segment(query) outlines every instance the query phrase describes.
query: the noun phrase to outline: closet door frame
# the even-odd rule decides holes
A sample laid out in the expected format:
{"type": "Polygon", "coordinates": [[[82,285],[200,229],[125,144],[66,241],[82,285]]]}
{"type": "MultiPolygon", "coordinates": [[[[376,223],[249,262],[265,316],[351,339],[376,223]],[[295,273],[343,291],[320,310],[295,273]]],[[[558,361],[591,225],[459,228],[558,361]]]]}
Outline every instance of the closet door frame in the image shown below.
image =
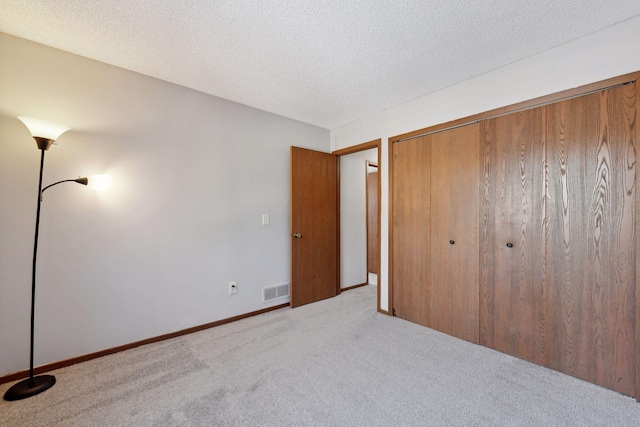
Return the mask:
{"type": "MultiPolygon", "coordinates": [[[[636,102],[640,102],[640,71],[631,73],[574,88],[537,98],[506,106],[462,118],[394,136],[388,139],[388,147],[389,159],[393,159],[394,145],[403,141],[445,130],[466,125],[507,114],[543,106],[552,103],[585,95],[636,81],[636,102]]],[[[388,271],[389,314],[394,315],[393,290],[394,265],[393,254],[393,206],[389,206],[388,218],[389,240],[388,262],[389,272],[388,271]]],[[[640,401],[640,307],[636,303],[636,358],[636,400],[640,401]]],[[[640,255],[640,201],[636,201],[636,253],[640,255]]],[[[640,108],[637,108],[637,123],[635,127],[636,158],[640,158],[640,108]]],[[[393,162],[389,161],[389,202],[393,201],[393,162]]],[[[640,302],[640,286],[638,282],[640,277],[640,263],[636,263],[636,302],[640,302]]]]}
{"type": "MultiPolygon", "coordinates": [[[[483,120],[523,110],[539,107],[551,103],[568,99],[603,90],[615,86],[632,82],[640,79],[640,71],[635,72],[589,84],[529,100],[466,117],[405,133],[388,138],[388,147],[389,159],[393,159],[394,144],[411,139],[452,128],[462,126],[483,120]]],[[[388,218],[389,240],[388,262],[389,270],[388,274],[389,280],[388,286],[389,298],[389,314],[393,316],[393,285],[392,281],[393,273],[393,260],[391,248],[393,244],[393,208],[389,206],[388,218]]],[[[393,201],[393,162],[389,161],[389,168],[389,201],[393,201]]],[[[640,356],[640,340],[638,338],[637,356],[640,356]]],[[[640,238],[640,224],[636,224],[637,234],[640,238]]],[[[635,130],[640,140],[640,124],[635,130]]],[[[636,357],[638,361],[638,370],[640,373],[640,357],[636,357]]],[[[638,324],[640,321],[640,310],[637,310],[638,324]]],[[[640,83],[635,86],[640,93],[640,83]]],[[[638,378],[638,388],[640,391],[640,378],[638,378]]],[[[637,335],[640,338],[640,331],[636,331],[637,335]]],[[[640,157],[640,148],[636,156],[640,157]]],[[[637,289],[637,295],[640,295],[640,289],[637,289]]],[[[640,276],[640,265],[637,270],[640,276]]]]}

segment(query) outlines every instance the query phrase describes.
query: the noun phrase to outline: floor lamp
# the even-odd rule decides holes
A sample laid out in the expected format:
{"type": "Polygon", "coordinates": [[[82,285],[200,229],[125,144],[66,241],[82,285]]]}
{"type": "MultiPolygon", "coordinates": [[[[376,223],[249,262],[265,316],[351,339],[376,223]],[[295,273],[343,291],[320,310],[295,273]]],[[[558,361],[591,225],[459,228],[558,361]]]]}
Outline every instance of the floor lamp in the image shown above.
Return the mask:
{"type": "Polygon", "coordinates": [[[36,269],[40,214],[42,197],[45,190],[55,185],[65,182],[74,182],[92,187],[99,190],[105,190],[110,185],[110,177],[106,175],[97,175],[87,178],[70,179],[57,182],[42,188],[43,169],[45,153],[59,136],[71,128],[29,117],[18,117],[30,131],[41,153],[39,181],[35,233],[33,254],[32,273],[30,346],[30,361],[29,378],[14,384],[4,395],[4,400],[11,401],[24,399],[41,393],[52,387],[56,381],[53,375],[44,375],[34,376],[34,331],[35,309],[36,269]]]}

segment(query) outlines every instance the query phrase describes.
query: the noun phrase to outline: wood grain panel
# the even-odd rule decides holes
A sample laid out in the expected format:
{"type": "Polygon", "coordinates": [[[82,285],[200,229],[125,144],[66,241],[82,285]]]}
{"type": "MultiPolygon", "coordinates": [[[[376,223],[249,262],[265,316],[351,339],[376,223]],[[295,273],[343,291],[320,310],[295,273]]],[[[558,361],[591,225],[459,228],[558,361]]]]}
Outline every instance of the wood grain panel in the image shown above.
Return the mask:
{"type": "MultiPolygon", "coordinates": [[[[635,396],[637,401],[640,402],[640,309],[637,304],[640,304],[640,211],[640,200],[636,199],[639,184],[637,176],[634,189],[636,210],[635,223],[635,241],[636,247],[636,275],[635,280],[636,292],[635,297],[636,319],[635,323],[636,333],[636,345],[634,358],[636,362],[636,381],[635,396]]],[[[635,128],[635,135],[633,141],[634,151],[628,154],[633,158],[628,158],[628,162],[633,162],[637,174],[638,172],[637,166],[640,146],[640,126],[637,121],[639,117],[638,106],[638,102],[640,102],[640,83],[635,81],[636,90],[635,107],[636,121],[634,122],[635,128]]]]}
{"type": "Polygon", "coordinates": [[[479,124],[473,124],[462,127],[430,135],[425,138],[431,146],[431,292],[429,303],[429,327],[451,335],[478,344],[478,308],[479,304],[478,271],[478,214],[479,160],[479,124]]]}
{"type": "Polygon", "coordinates": [[[636,275],[635,228],[636,149],[633,136],[635,131],[635,86],[631,84],[547,106],[548,216],[548,233],[546,247],[546,282],[548,299],[547,366],[560,371],[629,395],[635,395],[635,287],[636,275]]]}
{"type": "Polygon", "coordinates": [[[291,146],[291,202],[290,206],[291,238],[291,306],[295,307],[337,295],[338,277],[338,208],[338,172],[336,155],[291,146]],[[302,238],[293,238],[294,233],[300,233],[302,238]]]}
{"type": "Polygon", "coordinates": [[[545,154],[544,149],[545,117],[543,107],[486,120],[481,123],[482,147],[481,205],[480,220],[482,231],[480,235],[480,344],[538,364],[544,364],[546,320],[545,316],[544,271],[544,218],[545,154]]]}
{"type": "Polygon", "coordinates": [[[428,308],[430,297],[430,263],[429,259],[430,235],[430,203],[429,190],[431,186],[429,169],[430,161],[430,145],[426,143],[424,138],[418,138],[393,145],[391,155],[393,164],[392,171],[392,230],[393,236],[391,251],[393,265],[392,276],[393,293],[392,306],[396,316],[425,326],[428,324],[428,308]]]}

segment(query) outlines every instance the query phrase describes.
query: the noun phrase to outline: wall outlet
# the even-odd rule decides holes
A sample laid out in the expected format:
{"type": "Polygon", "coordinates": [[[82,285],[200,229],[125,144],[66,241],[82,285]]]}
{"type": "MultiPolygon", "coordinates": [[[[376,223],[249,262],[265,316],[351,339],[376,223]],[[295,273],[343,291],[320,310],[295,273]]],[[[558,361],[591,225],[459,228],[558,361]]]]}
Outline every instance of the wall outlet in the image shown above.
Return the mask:
{"type": "Polygon", "coordinates": [[[229,282],[229,294],[235,294],[237,291],[237,283],[235,282],[229,282]]]}

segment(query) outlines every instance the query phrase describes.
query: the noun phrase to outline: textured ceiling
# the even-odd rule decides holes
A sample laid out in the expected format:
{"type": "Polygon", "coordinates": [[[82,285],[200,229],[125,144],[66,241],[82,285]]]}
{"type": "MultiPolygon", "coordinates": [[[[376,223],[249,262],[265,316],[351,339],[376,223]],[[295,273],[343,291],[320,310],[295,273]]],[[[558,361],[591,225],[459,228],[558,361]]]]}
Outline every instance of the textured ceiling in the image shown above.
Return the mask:
{"type": "Polygon", "coordinates": [[[640,14],[640,1],[634,0],[304,0],[0,0],[0,31],[298,120],[331,129],[586,35],[640,14]]]}

